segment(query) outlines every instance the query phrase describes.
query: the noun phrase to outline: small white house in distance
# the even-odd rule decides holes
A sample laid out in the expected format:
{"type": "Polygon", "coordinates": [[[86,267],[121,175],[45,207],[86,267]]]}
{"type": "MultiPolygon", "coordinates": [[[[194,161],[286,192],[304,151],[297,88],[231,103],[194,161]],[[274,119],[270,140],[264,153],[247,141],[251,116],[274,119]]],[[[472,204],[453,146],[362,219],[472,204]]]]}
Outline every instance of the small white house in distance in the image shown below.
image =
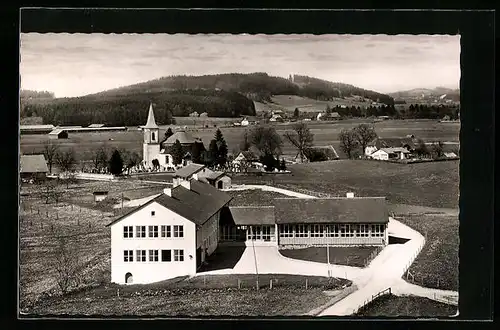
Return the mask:
{"type": "Polygon", "coordinates": [[[244,118],[241,122],[241,126],[248,126],[249,124],[249,122],[247,118],[244,118]]]}
{"type": "Polygon", "coordinates": [[[209,185],[194,179],[189,179],[172,188],[166,188],[163,193],[107,225],[111,227],[111,282],[119,284],[146,284],[180,276],[195,275],[207,256],[211,255],[217,248],[220,216],[221,210],[226,207],[232,198],[225,193],[209,185]]]}
{"type": "Polygon", "coordinates": [[[373,152],[370,156],[371,158],[379,160],[400,159],[405,159],[405,155],[409,154],[408,150],[404,148],[383,148],[373,152]]]}

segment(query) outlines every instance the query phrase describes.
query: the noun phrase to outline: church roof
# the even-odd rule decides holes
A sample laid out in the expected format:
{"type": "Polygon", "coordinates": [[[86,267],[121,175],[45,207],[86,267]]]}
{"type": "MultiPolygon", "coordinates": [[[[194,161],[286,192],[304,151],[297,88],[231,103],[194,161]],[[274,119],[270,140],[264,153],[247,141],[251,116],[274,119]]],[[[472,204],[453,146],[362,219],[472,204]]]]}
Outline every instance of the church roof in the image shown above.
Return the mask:
{"type": "Polygon", "coordinates": [[[159,128],[155,121],[153,109],[152,104],[150,104],[148,116],[147,122],[145,126],[142,128],[147,128],[149,129],[154,128],[158,129],[159,128]]]}
{"type": "Polygon", "coordinates": [[[179,131],[178,131],[168,138],[164,143],[166,145],[173,145],[178,139],[181,144],[191,144],[195,143],[196,139],[190,134],[183,130],[179,131]]]}

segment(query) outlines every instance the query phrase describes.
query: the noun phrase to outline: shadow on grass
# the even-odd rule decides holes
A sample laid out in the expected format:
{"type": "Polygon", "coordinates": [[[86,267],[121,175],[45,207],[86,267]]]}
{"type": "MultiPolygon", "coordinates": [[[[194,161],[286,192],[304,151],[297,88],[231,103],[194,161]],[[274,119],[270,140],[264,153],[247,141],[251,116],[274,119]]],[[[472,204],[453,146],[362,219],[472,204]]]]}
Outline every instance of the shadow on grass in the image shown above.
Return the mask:
{"type": "Polygon", "coordinates": [[[242,246],[220,246],[215,250],[213,254],[209,256],[206,260],[206,264],[202,265],[197,272],[203,272],[223,269],[234,268],[235,266],[241,258],[246,248],[243,244],[242,246]]]}

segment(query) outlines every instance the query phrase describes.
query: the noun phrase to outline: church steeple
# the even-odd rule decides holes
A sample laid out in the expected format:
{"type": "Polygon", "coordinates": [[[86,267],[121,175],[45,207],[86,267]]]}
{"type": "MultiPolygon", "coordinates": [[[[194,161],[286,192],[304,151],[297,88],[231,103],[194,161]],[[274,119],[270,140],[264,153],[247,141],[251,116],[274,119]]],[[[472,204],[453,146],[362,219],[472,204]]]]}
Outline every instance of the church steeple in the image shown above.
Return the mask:
{"type": "Polygon", "coordinates": [[[146,126],[145,124],[144,128],[151,129],[157,129],[159,128],[156,123],[155,121],[154,114],[153,110],[152,103],[150,103],[149,111],[146,126]]]}

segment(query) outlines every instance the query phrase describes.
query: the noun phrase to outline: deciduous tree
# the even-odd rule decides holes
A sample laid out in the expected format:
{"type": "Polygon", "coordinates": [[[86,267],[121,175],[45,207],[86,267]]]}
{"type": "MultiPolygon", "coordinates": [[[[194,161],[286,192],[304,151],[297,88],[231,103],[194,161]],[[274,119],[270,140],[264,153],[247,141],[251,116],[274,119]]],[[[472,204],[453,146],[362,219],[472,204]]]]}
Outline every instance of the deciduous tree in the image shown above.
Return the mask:
{"type": "Polygon", "coordinates": [[[179,140],[176,140],[171,149],[172,160],[174,165],[178,165],[182,163],[183,157],[183,149],[181,144],[179,140]]]}
{"type": "Polygon", "coordinates": [[[353,132],[355,133],[356,139],[358,142],[362,150],[362,153],[364,156],[367,145],[377,137],[374,127],[367,124],[361,124],[353,128],[353,132]]]}
{"type": "Polygon", "coordinates": [[[270,155],[275,156],[280,154],[283,143],[281,138],[276,131],[274,127],[270,126],[258,126],[249,131],[249,140],[250,144],[254,146],[262,155],[270,155]]]}
{"type": "Polygon", "coordinates": [[[43,152],[45,158],[48,166],[49,168],[49,173],[52,173],[52,167],[56,160],[57,155],[58,151],[58,146],[50,141],[50,140],[44,143],[43,152]]]}
{"type": "Polygon", "coordinates": [[[70,149],[66,151],[61,151],[56,154],[56,162],[61,171],[66,172],[71,172],[76,164],[76,156],[75,152],[73,148],[70,149]]]}
{"type": "Polygon", "coordinates": [[[56,246],[51,256],[49,263],[52,269],[54,270],[56,282],[61,292],[64,294],[79,285],[81,278],[80,279],[81,274],[79,264],[79,250],[74,246],[70,246],[68,239],[62,236],[55,236],[56,246]]]}
{"type": "Polygon", "coordinates": [[[306,123],[298,123],[293,125],[293,132],[285,132],[284,136],[298,151],[298,155],[302,163],[304,160],[305,154],[305,150],[313,145],[314,136],[311,132],[306,123]]]}
{"type": "Polygon", "coordinates": [[[348,157],[350,160],[353,156],[353,152],[358,146],[358,141],[355,134],[352,130],[344,129],[343,128],[339,135],[340,143],[340,147],[342,150],[348,157]]]}

